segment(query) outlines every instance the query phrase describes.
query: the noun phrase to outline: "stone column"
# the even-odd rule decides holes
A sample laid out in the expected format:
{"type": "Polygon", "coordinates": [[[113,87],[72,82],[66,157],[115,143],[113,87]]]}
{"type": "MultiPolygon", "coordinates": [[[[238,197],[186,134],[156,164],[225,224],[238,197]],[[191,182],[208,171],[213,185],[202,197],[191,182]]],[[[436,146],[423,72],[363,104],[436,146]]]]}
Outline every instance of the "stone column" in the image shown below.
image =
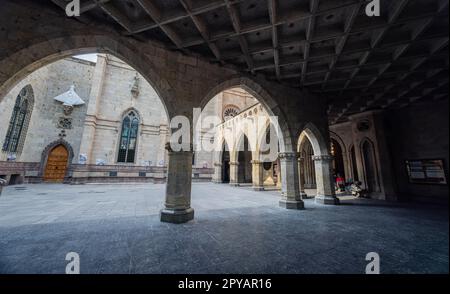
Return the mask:
{"type": "Polygon", "coordinates": [[[214,173],[212,182],[217,184],[222,183],[222,163],[220,163],[216,162],[215,164],[214,162],[214,173]]]}
{"type": "Polygon", "coordinates": [[[161,212],[160,216],[162,222],[177,223],[184,223],[194,219],[194,210],[190,207],[191,197],[192,169],[192,163],[193,151],[182,151],[180,152],[168,151],[168,170],[166,190],[165,207],[161,212]]]}
{"type": "MultiPolygon", "coordinates": [[[[97,61],[92,78],[92,85],[89,96],[89,100],[87,104],[87,109],[83,129],[82,137],[80,145],[80,149],[79,154],[85,154],[87,157],[87,163],[95,164],[95,162],[92,156],[94,145],[95,138],[96,134],[96,127],[98,110],[101,103],[101,99],[103,91],[103,86],[105,78],[107,63],[106,57],[102,55],[98,55],[97,61]]],[[[78,158],[76,158],[77,162],[78,164],[78,158]]]]}
{"type": "Polygon", "coordinates": [[[230,182],[229,184],[233,186],[239,186],[238,172],[239,170],[239,162],[230,162],[230,182]]]}
{"type": "Polygon", "coordinates": [[[317,156],[313,156],[315,166],[316,178],[317,194],[315,198],[316,203],[325,204],[329,204],[334,205],[339,204],[339,200],[335,194],[334,181],[333,176],[331,170],[332,160],[333,160],[332,156],[326,155],[321,155],[317,156]]]}
{"type": "Polygon", "coordinates": [[[264,177],[263,170],[264,172],[263,166],[263,162],[258,160],[253,160],[251,161],[252,165],[252,181],[253,189],[256,191],[263,191],[264,189],[264,177]]]}
{"type": "Polygon", "coordinates": [[[299,179],[299,187],[300,195],[302,199],[307,199],[307,195],[304,190],[305,188],[305,171],[304,167],[305,163],[305,159],[302,157],[301,156],[298,160],[299,179]]]}
{"type": "Polygon", "coordinates": [[[296,152],[285,152],[279,154],[281,175],[281,190],[282,198],[279,203],[280,206],[287,209],[304,209],[304,203],[301,198],[299,187],[298,159],[297,161],[298,156],[296,152]]]}

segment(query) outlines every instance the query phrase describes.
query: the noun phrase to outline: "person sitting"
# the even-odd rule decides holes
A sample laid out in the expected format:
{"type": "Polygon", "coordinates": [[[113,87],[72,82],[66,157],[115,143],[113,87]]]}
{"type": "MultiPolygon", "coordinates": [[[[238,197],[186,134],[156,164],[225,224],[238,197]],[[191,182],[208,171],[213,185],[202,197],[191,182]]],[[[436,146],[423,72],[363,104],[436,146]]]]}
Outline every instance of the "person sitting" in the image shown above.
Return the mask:
{"type": "Polygon", "coordinates": [[[356,181],[351,185],[350,190],[353,196],[358,197],[356,198],[361,198],[365,197],[366,194],[364,189],[361,188],[361,184],[363,184],[359,181],[356,181]]]}
{"type": "Polygon", "coordinates": [[[336,179],[336,184],[340,192],[345,192],[345,179],[339,174],[337,174],[336,179]]]}

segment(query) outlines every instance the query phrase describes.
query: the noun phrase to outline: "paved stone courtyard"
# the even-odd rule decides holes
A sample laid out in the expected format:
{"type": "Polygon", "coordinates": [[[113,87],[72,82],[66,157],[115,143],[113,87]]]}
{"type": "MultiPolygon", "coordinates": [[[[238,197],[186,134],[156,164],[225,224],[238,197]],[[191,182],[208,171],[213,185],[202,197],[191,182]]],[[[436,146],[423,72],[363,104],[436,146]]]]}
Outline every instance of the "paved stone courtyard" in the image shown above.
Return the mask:
{"type": "Polygon", "coordinates": [[[278,207],[279,196],[277,191],[255,192],[247,188],[239,188],[206,183],[193,184],[192,205],[195,209],[195,220],[186,224],[177,225],[160,222],[158,212],[163,205],[165,185],[148,184],[126,185],[88,185],[78,186],[41,184],[6,187],[0,197],[0,273],[64,273],[67,262],[64,258],[68,252],[76,252],[80,254],[81,273],[364,273],[366,264],[365,257],[368,252],[377,252],[381,256],[381,273],[449,273],[449,238],[448,213],[446,209],[427,206],[396,204],[365,200],[343,200],[340,206],[317,205],[311,200],[307,200],[304,211],[286,210],[278,207]]]}

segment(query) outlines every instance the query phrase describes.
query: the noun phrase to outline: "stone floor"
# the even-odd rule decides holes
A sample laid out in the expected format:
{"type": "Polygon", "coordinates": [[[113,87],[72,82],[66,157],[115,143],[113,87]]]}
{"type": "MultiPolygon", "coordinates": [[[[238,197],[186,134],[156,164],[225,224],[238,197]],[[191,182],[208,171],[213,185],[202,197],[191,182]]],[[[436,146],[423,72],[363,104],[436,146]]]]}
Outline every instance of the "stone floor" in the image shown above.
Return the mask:
{"type": "Polygon", "coordinates": [[[449,226],[447,209],[414,205],[403,205],[365,200],[344,200],[341,206],[318,206],[311,200],[306,200],[306,211],[286,210],[278,207],[278,192],[255,192],[247,188],[240,188],[212,184],[200,183],[193,186],[192,204],[195,209],[195,220],[182,226],[159,222],[158,212],[164,200],[164,185],[143,184],[137,185],[89,185],[79,186],[57,185],[28,185],[6,187],[0,197],[0,273],[64,273],[66,265],[65,257],[68,252],[76,252],[80,255],[81,273],[364,273],[366,264],[365,257],[368,252],[377,252],[381,257],[381,273],[449,273],[449,226]]]}

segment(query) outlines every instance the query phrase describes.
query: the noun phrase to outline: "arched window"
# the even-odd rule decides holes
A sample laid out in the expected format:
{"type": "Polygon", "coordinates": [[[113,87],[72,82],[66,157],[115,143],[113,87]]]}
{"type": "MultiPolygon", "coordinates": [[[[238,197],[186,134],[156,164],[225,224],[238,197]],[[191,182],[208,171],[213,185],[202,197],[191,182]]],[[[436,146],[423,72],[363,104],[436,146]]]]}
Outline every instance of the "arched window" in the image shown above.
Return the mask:
{"type": "Polygon", "coordinates": [[[361,146],[362,153],[365,172],[367,190],[370,192],[380,192],[380,188],[378,180],[378,175],[377,168],[375,160],[375,153],[372,142],[371,142],[366,139],[361,146]]]}
{"type": "Polygon", "coordinates": [[[120,142],[118,156],[118,162],[125,163],[135,163],[135,157],[137,144],[137,140],[139,124],[139,118],[135,111],[130,111],[124,118],[122,122],[122,129],[120,138],[120,142]]]}
{"type": "Polygon", "coordinates": [[[230,105],[226,106],[223,112],[223,120],[226,121],[230,119],[231,119],[239,114],[239,108],[233,105],[230,105]]]}
{"type": "Polygon", "coordinates": [[[34,96],[32,88],[30,85],[26,85],[20,92],[16,99],[6,135],[3,145],[2,150],[5,152],[18,153],[19,155],[22,150],[26,135],[30,118],[34,103],[34,96]]]}

